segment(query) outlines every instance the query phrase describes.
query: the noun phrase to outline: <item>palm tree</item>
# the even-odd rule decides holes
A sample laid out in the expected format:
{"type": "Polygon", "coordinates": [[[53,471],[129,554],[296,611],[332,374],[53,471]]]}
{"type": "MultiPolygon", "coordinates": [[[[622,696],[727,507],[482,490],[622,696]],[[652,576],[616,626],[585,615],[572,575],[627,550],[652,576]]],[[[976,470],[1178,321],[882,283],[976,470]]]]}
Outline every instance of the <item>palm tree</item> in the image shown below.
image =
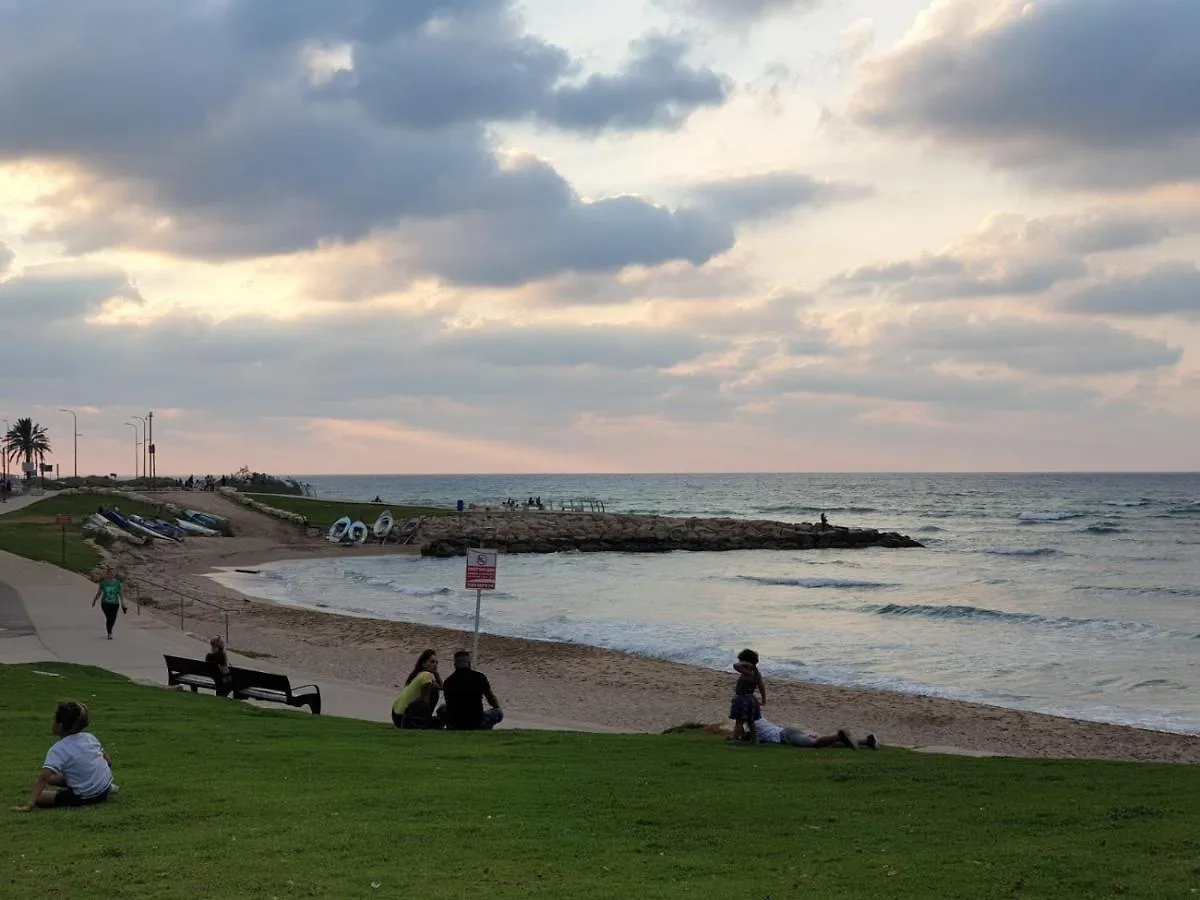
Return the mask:
{"type": "Polygon", "coordinates": [[[26,463],[33,463],[35,459],[40,463],[44,463],[45,457],[51,450],[46,428],[33,422],[31,418],[19,418],[3,437],[3,452],[7,460],[21,459],[26,463]]]}

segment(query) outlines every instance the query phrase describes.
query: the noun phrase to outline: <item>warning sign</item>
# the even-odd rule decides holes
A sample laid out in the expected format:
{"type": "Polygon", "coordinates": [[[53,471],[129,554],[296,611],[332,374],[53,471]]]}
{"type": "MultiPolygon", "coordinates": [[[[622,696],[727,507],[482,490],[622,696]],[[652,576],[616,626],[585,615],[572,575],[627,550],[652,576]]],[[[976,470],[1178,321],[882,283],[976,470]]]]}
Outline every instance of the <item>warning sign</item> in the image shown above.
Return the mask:
{"type": "Polygon", "coordinates": [[[496,586],[497,551],[482,549],[468,549],[466,560],[466,574],[465,585],[466,589],[489,590],[494,590],[496,586]]]}

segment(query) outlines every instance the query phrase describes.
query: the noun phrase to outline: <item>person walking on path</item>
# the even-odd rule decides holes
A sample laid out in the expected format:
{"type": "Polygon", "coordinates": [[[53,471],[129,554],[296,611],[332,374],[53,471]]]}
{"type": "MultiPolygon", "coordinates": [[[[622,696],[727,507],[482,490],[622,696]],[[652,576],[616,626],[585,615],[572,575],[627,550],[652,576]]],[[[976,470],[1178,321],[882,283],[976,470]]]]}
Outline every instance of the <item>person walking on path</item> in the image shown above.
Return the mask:
{"type": "Polygon", "coordinates": [[[503,720],[503,711],[486,675],[472,669],[471,654],[465,650],[458,650],[454,655],[454,672],[445,679],[443,687],[446,705],[439,711],[449,730],[491,730],[503,720]],[[491,708],[485,711],[482,706],[485,698],[491,708]]]}
{"type": "Polygon", "coordinates": [[[99,600],[105,618],[107,639],[113,640],[113,628],[119,611],[127,613],[127,609],[123,600],[123,585],[120,579],[110,570],[100,581],[92,603],[93,608],[99,600]]]}

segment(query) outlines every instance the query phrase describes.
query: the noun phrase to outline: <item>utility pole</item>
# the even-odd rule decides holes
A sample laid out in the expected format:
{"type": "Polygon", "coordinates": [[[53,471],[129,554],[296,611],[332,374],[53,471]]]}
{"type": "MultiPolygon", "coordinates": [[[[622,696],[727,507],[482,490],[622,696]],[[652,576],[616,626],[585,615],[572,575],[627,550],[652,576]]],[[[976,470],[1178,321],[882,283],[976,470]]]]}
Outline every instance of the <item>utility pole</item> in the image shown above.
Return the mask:
{"type": "Polygon", "coordinates": [[[134,445],[133,443],[135,465],[133,474],[135,482],[138,477],[138,470],[139,448],[140,443],[139,438],[138,424],[131,422],[124,422],[125,425],[132,428],[134,432],[134,445]]]}
{"type": "Polygon", "coordinates": [[[155,453],[156,449],[153,440],[153,412],[149,411],[147,416],[148,420],[148,433],[149,449],[150,471],[150,482],[152,488],[156,477],[156,466],[155,453]]]}
{"type": "Polygon", "coordinates": [[[145,417],[135,415],[131,417],[137,420],[141,423],[142,431],[142,477],[147,477],[149,473],[147,456],[148,448],[148,443],[146,439],[147,421],[145,417]]]}
{"type": "Polygon", "coordinates": [[[8,474],[8,467],[7,463],[8,457],[8,450],[7,445],[4,440],[7,436],[10,426],[9,420],[5,418],[0,418],[4,425],[4,434],[0,439],[0,470],[2,470],[2,476],[7,482],[8,474]]]}
{"type": "Polygon", "coordinates": [[[60,408],[59,411],[71,414],[73,421],[73,439],[74,461],[74,478],[78,480],[78,440],[79,434],[77,428],[77,415],[73,410],[60,408]]]}

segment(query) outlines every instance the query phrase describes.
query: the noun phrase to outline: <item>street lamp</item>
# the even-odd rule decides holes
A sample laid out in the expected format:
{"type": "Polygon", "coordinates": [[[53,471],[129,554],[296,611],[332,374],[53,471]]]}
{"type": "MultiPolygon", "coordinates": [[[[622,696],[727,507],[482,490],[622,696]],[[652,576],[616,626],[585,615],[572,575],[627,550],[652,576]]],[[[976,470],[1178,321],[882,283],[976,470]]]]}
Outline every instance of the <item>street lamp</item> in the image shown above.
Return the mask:
{"type": "Polygon", "coordinates": [[[77,415],[73,410],[60,408],[59,411],[71,414],[73,419],[73,440],[74,462],[74,478],[78,480],[78,440],[79,434],[77,430],[77,415]]]}
{"type": "Polygon", "coordinates": [[[139,437],[137,424],[130,422],[125,422],[124,424],[134,430],[134,458],[135,462],[134,473],[134,480],[136,481],[138,474],[138,457],[139,437]]]}
{"type": "Polygon", "coordinates": [[[147,418],[140,416],[134,415],[130,417],[141,422],[142,426],[142,475],[144,478],[148,474],[147,457],[147,449],[148,445],[147,436],[147,418]]]}
{"type": "Polygon", "coordinates": [[[10,427],[9,419],[1,418],[0,419],[4,424],[4,430],[3,439],[0,439],[0,471],[2,471],[3,478],[6,482],[8,478],[8,470],[7,466],[8,454],[8,449],[6,440],[10,427]]]}

